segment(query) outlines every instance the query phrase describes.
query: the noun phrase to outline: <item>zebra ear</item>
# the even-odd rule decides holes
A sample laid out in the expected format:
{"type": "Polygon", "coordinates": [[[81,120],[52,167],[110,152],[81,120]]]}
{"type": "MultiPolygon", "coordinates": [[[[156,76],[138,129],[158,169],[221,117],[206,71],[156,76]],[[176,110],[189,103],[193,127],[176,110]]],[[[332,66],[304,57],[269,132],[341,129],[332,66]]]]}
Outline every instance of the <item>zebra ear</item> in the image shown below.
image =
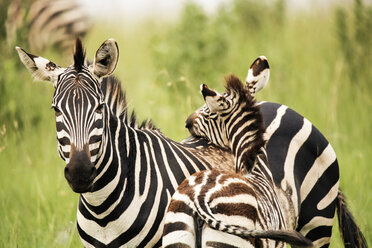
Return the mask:
{"type": "Polygon", "coordinates": [[[114,39],[108,39],[100,46],[96,53],[93,64],[89,67],[93,73],[98,79],[102,79],[104,77],[108,76],[113,73],[116,67],[118,61],[119,53],[118,45],[114,39]]]}
{"type": "Polygon", "coordinates": [[[65,71],[65,68],[63,68],[50,61],[49,60],[42,57],[36,56],[28,53],[21,48],[20,47],[16,47],[16,49],[20,58],[20,59],[25,66],[31,73],[35,79],[43,81],[47,81],[52,82],[56,87],[56,83],[59,75],[65,71]]]}
{"type": "Polygon", "coordinates": [[[253,62],[248,71],[248,74],[246,79],[246,83],[245,87],[248,87],[248,89],[252,96],[256,95],[255,94],[266,86],[269,80],[270,74],[270,70],[268,62],[265,56],[260,56],[253,62]]]}
{"type": "Polygon", "coordinates": [[[203,84],[201,84],[200,87],[200,89],[206,104],[207,105],[211,112],[217,112],[223,109],[224,107],[224,102],[225,98],[222,95],[215,91],[208,88],[207,85],[203,84]]]}

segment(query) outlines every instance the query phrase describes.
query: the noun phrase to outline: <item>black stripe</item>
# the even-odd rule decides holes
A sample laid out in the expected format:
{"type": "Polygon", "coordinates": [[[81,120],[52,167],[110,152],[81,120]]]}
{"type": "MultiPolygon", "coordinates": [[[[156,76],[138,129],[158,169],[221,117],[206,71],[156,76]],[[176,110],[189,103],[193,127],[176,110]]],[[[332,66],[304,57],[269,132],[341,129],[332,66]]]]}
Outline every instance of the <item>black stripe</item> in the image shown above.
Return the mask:
{"type": "Polygon", "coordinates": [[[267,128],[272,122],[276,116],[277,114],[277,109],[283,105],[275,103],[269,102],[265,102],[259,105],[263,117],[264,123],[264,127],[267,128]]]}
{"type": "Polygon", "coordinates": [[[310,135],[301,147],[296,155],[295,160],[295,164],[301,166],[294,166],[294,174],[298,184],[298,187],[300,187],[306,175],[311,168],[316,159],[319,157],[329,144],[322,134],[313,126],[310,135]]]}
{"type": "Polygon", "coordinates": [[[85,233],[83,229],[82,230],[78,223],[77,222],[77,227],[79,234],[80,237],[87,242],[93,246],[97,248],[105,248],[106,246],[105,244],[92,237],[86,233],[85,233]]]}
{"type": "Polygon", "coordinates": [[[194,228],[196,227],[192,226],[190,228],[190,226],[183,222],[174,222],[170,223],[166,223],[164,226],[164,230],[163,235],[168,235],[166,234],[174,232],[176,231],[183,230],[191,233],[194,234],[194,228]]]}
{"type": "Polygon", "coordinates": [[[339,169],[338,164],[336,159],[321,176],[316,183],[309,193],[305,200],[302,202],[298,221],[297,230],[301,230],[301,228],[305,225],[315,216],[321,216],[327,218],[333,218],[335,214],[335,210],[336,206],[335,202],[337,197],[331,202],[329,206],[321,210],[317,209],[317,204],[326,196],[334,185],[338,182],[339,178],[339,169]]]}
{"type": "Polygon", "coordinates": [[[285,123],[285,125],[281,124],[271,137],[266,146],[270,170],[271,170],[275,184],[279,186],[281,182],[284,177],[284,164],[288,151],[289,145],[292,140],[293,136],[300,130],[303,125],[304,121],[303,117],[291,109],[287,109],[286,112],[282,118],[281,123],[285,123]]]}

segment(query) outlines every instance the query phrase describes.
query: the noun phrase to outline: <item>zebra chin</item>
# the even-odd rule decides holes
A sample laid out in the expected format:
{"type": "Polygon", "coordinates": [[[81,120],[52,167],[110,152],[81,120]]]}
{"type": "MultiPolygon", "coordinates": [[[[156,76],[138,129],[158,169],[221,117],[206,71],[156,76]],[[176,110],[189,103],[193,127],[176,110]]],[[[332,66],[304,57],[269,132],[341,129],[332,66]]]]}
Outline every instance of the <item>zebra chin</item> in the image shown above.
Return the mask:
{"type": "Polygon", "coordinates": [[[79,194],[83,193],[92,192],[93,190],[93,183],[86,184],[84,183],[72,183],[68,181],[68,183],[71,188],[75,193],[79,193],[79,194]]]}

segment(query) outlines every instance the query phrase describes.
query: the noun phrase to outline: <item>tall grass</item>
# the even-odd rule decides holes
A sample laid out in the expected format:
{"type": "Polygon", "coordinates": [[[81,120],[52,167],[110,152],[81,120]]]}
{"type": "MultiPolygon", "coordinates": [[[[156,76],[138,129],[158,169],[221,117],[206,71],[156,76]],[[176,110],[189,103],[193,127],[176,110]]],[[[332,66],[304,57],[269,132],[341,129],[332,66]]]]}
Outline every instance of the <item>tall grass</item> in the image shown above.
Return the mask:
{"type": "MultiPolygon", "coordinates": [[[[366,41],[359,41],[369,37],[368,29],[371,16],[370,8],[359,1],[355,2],[352,9],[334,8],[322,12],[312,11],[292,13],[287,12],[283,1],[258,3],[254,1],[235,0],[212,15],[206,15],[200,7],[194,4],[187,5],[181,17],[173,22],[150,20],[131,25],[125,23],[118,25],[99,23],[85,41],[88,57],[92,58],[97,48],[105,39],[112,37],[117,40],[120,48],[120,57],[116,74],[122,81],[127,93],[130,108],[135,109],[140,119],[151,118],[166,135],[179,141],[189,135],[184,127],[184,121],[190,113],[203,103],[199,91],[199,84],[204,83],[222,90],[223,75],[233,73],[244,79],[250,64],[258,55],[264,55],[268,58],[271,68],[270,84],[258,95],[259,99],[286,104],[306,117],[326,135],[336,152],[339,160],[341,177],[340,185],[348,199],[349,205],[370,245],[372,241],[372,214],[369,210],[372,203],[372,174],[369,169],[372,158],[372,132],[371,127],[372,91],[370,75],[366,69],[370,63],[364,62],[362,69],[358,68],[358,58],[368,61],[371,48],[366,41]],[[356,18],[363,18],[364,27],[357,27],[356,18]]],[[[63,176],[63,162],[58,157],[56,149],[54,115],[50,107],[53,87],[45,83],[34,82],[17,57],[15,50],[1,41],[1,51],[4,55],[0,65],[0,247],[81,247],[76,228],[76,209],[78,196],[71,191],[63,176]]],[[[41,55],[64,67],[72,62],[72,57],[60,57],[54,52],[41,55]]],[[[335,225],[331,247],[340,247],[342,243],[335,225]]],[[[21,38],[16,45],[27,46],[21,38]]]]}

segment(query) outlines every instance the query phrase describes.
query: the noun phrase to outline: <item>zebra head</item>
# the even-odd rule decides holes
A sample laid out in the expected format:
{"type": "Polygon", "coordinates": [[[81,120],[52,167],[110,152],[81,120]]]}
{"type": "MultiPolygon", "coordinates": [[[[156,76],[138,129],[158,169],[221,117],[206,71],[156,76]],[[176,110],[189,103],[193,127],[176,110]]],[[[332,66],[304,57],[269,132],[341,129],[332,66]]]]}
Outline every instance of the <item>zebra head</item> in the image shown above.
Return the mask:
{"type": "Polygon", "coordinates": [[[206,104],[188,117],[186,121],[186,127],[193,136],[203,137],[208,138],[211,142],[224,148],[229,148],[228,135],[224,120],[235,111],[239,107],[242,102],[247,102],[254,101],[253,96],[267,85],[270,75],[270,71],[269,64],[265,56],[259,56],[251,65],[248,71],[244,88],[238,78],[232,75],[228,78],[226,78],[227,84],[226,88],[227,92],[221,94],[216,91],[211,90],[204,84],[201,85],[201,92],[204,98],[206,104]]]}
{"type": "Polygon", "coordinates": [[[66,161],[65,173],[65,177],[73,191],[80,193],[91,191],[93,188],[93,181],[97,174],[96,167],[106,141],[105,136],[106,122],[104,121],[110,111],[104,100],[104,96],[100,87],[103,78],[112,74],[116,67],[119,53],[116,41],[112,39],[105,41],[98,49],[94,60],[92,64],[88,66],[84,63],[85,59],[85,53],[80,39],[76,39],[74,58],[74,64],[66,68],[61,67],[50,61],[44,58],[30,54],[17,46],[16,49],[22,62],[37,80],[47,81],[52,82],[55,88],[52,103],[52,107],[55,112],[58,149],[61,158],[66,161]]]}
{"type": "MultiPolygon", "coordinates": [[[[209,89],[206,84],[202,84],[200,87],[201,92],[206,103],[187,118],[186,123],[186,127],[193,136],[208,138],[213,143],[221,147],[229,149],[230,148],[229,133],[229,121],[234,113],[237,113],[238,108],[242,103],[242,94],[246,95],[247,91],[241,82],[237,77],[230,75],[226,80],[227,83],[226,87],[226,91],[222,93],[209,89]]],[[[252,98],[249,94],[248,97],[252,98]]]]}
{"type": "Polygon", "coordinates": [[[240,80],[235,75],[230,75],[226,80],[226,90],[223,94],[210,89],[204,84],[201,85],[201,92],[205,101],[205,105],[189,116],[186,122],[186,127],[193,136],[202,137],[206,138],[216,145],[230,150],[234,153],[235,163],[238,172],[242,167],[251,168],[259,149],[264,145],[263,134],[264,133],[262,116],[260,110],[255,101],[248,88],[243,86],[240,80]]]}

